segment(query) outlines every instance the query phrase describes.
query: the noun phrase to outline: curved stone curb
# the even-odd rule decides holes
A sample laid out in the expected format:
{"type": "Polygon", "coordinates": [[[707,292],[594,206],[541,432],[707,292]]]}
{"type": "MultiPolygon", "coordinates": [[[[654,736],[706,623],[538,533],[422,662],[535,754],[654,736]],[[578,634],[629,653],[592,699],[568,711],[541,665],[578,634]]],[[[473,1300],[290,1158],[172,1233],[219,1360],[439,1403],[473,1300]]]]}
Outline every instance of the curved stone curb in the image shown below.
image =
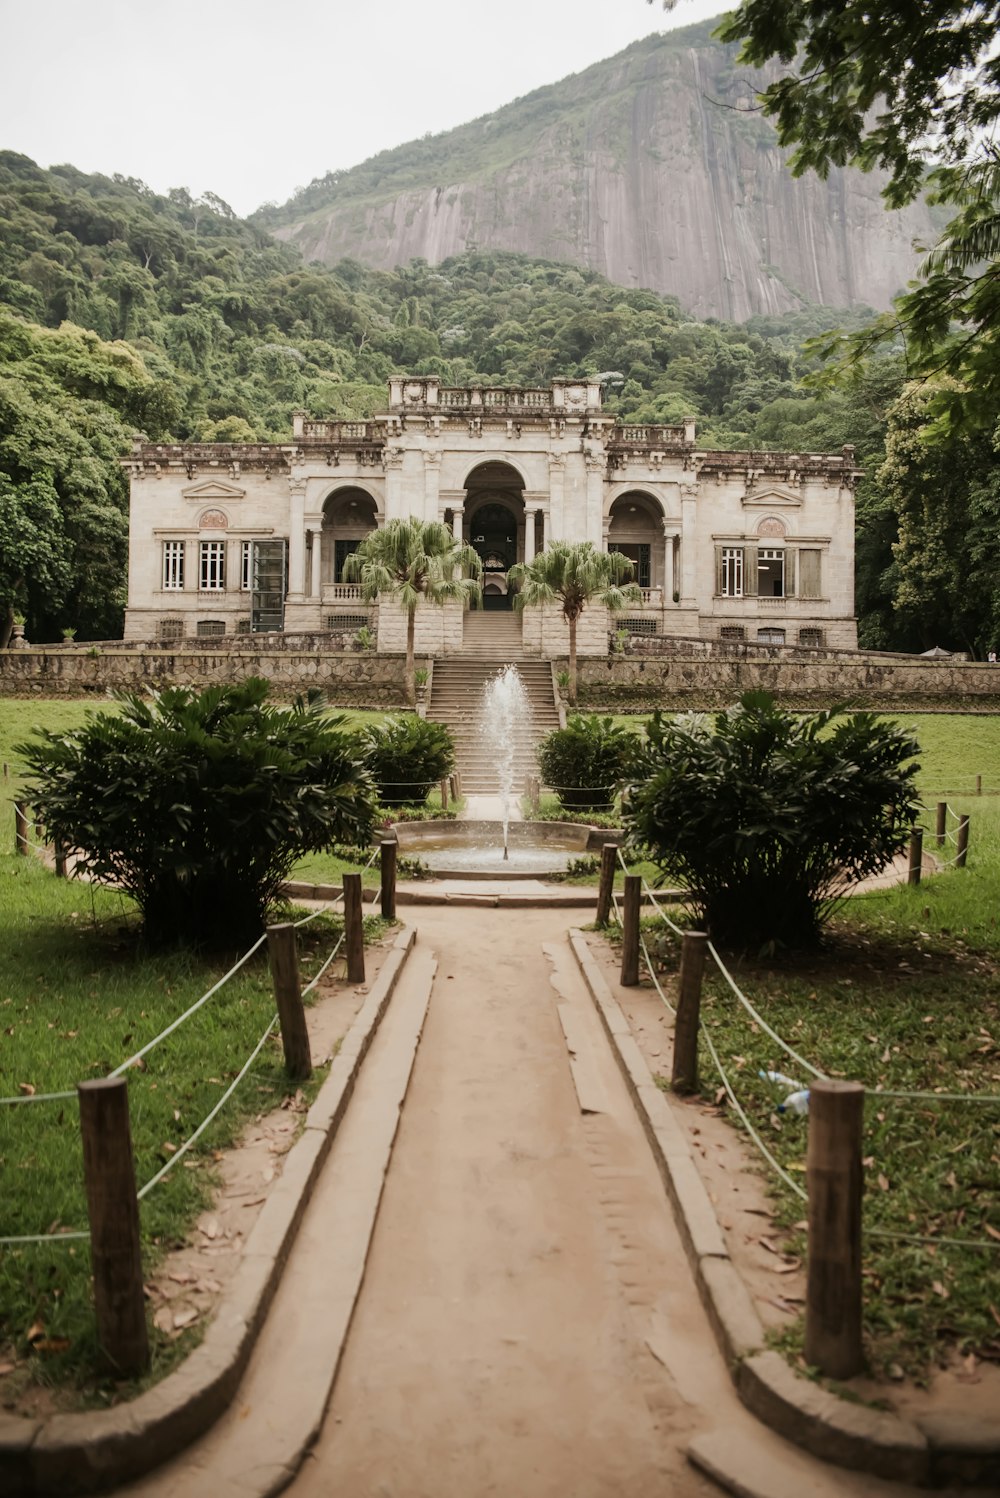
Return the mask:
{"type": "MultiPolygon", "coordinates": [[[[597,887],[539,893],[516,893],[516,883],[511,881],[511,893],[498,893],[485,890],[481,893],[465,890],[448,893],[446,889],[433,887],[435,883],[446,885],[449,880],[428,880],[426,886],[419,887],[396,885],[396,902],[397,906],[418,905],[463,905],[510,908],[589,908],[597,903],[597,887]]],[[[296,881],[283,885],[283,893],[293,899],[332,901],[341,897],[343,887],[336,885],[312,884],[296,881]]],[[[363,888],[363,904],[374,904],[378,897],[379,889],[363,888]]],[[[497,876],[497,883],[502,881],[502,876],[497,876]]]]}
{"type": "Polygon", "coordinates": [[[402,928],[331,1065],[330,1071],[305,1119],[304,1128],[247,1239],[242,1261],[202,1342],[176,1371],[133,1401],[109,1410],[55,1415],[44,1421],[29,1421],[0,1413],[0,1489],[6,1498],[32,1498],[93,1492],[119,1485],[156,1468],[204,1433],[231,1403],[267,1313],[319,1171],[326,1160],[359,1073],[415,939],[414,928],[402,928]]]}
{"type": "Polygon", "coordinates": [[[702,1300],[744,1406],[780,1434],[824,1461],[913,1485],[936,1486],[949,1482],[1000,1484],[1000,1431],[979,1421],[960,1422],[956,1417],[930,1417],[916,1422],[846,1400],[795,1372],[782,1356],[766,1347],[763,1327],[747,1287],[731,1259],[718,1220],[682,1130],[632,1036],[630,1027],[581,931],[569,931],[571,946],[633,1099],[672,1204],[702,1300]]]}

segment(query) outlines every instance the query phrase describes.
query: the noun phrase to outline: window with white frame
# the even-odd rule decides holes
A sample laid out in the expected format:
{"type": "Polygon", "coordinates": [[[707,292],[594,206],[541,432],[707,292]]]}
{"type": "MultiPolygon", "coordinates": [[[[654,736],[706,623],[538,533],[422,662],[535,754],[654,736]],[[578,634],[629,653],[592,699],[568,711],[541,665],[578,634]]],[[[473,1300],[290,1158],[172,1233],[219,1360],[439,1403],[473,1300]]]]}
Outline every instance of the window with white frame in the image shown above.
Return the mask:
{"type": "Polygon", "coordinates": [[[162,584],[163,590],[182,590],[184,586],[184,565],[185,545],[184,541],[164,541],[163,546],[163,563],[162,584]]]}
{"type": "Polygon", "coordinates": [[[735,597],[743,597],[744,585],[743,575],[744,561],[743,548],[723,547],[721,551],[720,584],[720,592],[722,596],[735,597]]]}
{"type": "Polygon", "coordinates": [[[241,591],[248,591],[252,589],[252,541],[244,540],[241,544],[241,562],[240,585],[241,591]]]}
{"type": "Polygon", "coordinates": [[[761,548],[758,554],[758,594],[761,598],[785,596],[785,549],[761,548]]]}
{"type": "Polygon", "coordinates": [[[784,646],[786,638],[786,633],[784,628],[772,626],[760,628],[757,633],[757,642],[762,645],[784,646]]]}
{"type": "Polygon", "coordinates": [[[225,589],[225,541],[201,541],[200,546],[200,561],[199,586],[200,590],[220,591],[225,589]]]}

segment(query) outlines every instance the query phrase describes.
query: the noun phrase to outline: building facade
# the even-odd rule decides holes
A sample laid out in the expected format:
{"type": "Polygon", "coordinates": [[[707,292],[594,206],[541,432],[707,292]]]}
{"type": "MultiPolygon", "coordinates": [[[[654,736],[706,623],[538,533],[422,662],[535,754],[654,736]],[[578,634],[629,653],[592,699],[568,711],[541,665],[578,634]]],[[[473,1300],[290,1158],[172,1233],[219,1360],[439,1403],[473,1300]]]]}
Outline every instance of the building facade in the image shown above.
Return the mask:
{"type": "MultiPolygon", "coordinates": [[[[838,454],[721,452],[698,448],[693,419],[678,426],[623,425],[603,408],[599,382],[562,380],[542,389],[448,388],[432,377],[392,378],[387,412],[369,421],[317,421],[297,412],[291,442],[276,444],[137,444],[126,462],[131,484],[127,640],[163,641],[274,630],[308,634],[370,627],[381,651],[402,649],[405,625],[397,608],[384,599],[372,610],[343,578],[343,561],[370,530],[400,516],[442,521],[481,555],[486,609],[510,608],[505,572],[557,539],[621,551],[632,558],[643,601],[620,620],[592,608],[582,618],[578,648],[585,653],[606,653],[609,627],[683,637],[854,649],[854,491],[859,474],[850,446],[838,454]]],[[[428,655],[462,649],[463,611],[454,605],[417,610],[417,650],[428,655]]],[[[524,648],[552,657],[566,653],[566,631],[556,609],[524,611],[524,648]]]]}

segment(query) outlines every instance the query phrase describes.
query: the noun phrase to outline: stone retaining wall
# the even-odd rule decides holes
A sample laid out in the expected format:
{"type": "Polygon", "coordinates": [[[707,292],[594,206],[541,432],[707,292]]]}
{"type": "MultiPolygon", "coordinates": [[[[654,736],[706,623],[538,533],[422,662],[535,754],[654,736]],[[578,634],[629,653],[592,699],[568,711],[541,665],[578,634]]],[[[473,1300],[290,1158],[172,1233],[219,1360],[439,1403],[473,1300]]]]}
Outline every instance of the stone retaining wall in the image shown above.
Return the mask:
{"type": "Polygon", "coordinates": [[[741,654],[721,655],[718,642],[705,642],[697,654],[639,653],[578,661],[578,697],[580,707],[643,711],[658,707],[681,709],[723,708],[751,688],[768,690],[792,707],[815,708],[847,701],[855,706],[907,710],[1000,712],[1000,666],[957,660],[927,661],[909,657],[883,657],[851,652],[756,650],[753,660],[741,654]]]}
{"type": "Polygon", "coordinates": [[[112,690],[130,690],[177,685],[203,687],[259,675],[272,683],[276,697],[290,697],[311,687],[323,689],[340,705],[391,708],[405,705],[404,671],[406,659],[401,655],[290,649],[285,636],[285,649],[249,649],[234,642],[224,648],[207,649],[186,640],[182,649],[141,647],[101,649],[92,655],[86,647],[11,650],[0,652],[0,695],[59,697],[103,695],[112,690]]]}

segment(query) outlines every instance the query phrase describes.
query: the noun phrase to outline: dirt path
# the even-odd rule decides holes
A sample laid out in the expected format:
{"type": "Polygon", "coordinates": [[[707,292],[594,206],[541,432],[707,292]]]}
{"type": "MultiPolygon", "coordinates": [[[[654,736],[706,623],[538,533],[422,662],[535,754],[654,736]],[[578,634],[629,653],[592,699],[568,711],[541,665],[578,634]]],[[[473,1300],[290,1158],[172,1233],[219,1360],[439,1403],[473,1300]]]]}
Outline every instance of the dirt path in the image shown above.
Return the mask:
{"type": "Polygon", "coordinates": [[[565,913],[484,911],[459,917],[447,909],[421,911],[419,939],[438,955],[437,975],[361,1293],[323,1434],[290,1492],[297,1498],[342,1493],[358,1498],[478,1498],[493,1493],[528,1498],[624,1498],[670,1492],[678,1498],[717,1491],[686,1466],[677,1438],[691,1430],[693,1413],[660,1357],[699,1394],[719,1359],[703,1341],[708,1329],[686,1283],[686,1268],[657,1175],[565,946],[565,913]],[[562,1003],[577,1049],[581,1086],[599,1113],[581,1113],[557,1006],[562,1003]],[[680,1295],[670,1291],[679,1274],[685,1283],[680,1295]]]}

